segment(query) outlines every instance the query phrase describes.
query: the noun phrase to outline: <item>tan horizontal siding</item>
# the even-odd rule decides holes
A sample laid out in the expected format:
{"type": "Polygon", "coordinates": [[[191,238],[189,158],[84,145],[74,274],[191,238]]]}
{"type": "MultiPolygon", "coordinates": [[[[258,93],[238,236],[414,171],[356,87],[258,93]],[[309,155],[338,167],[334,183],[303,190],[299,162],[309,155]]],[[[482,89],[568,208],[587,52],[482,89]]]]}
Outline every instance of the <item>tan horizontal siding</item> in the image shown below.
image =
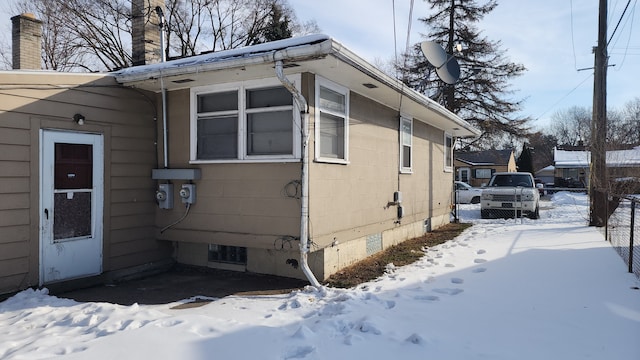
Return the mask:
{"type": "Polygon", "coordinates": [[[28,193],[0,193],[0,210],[23,209],[29,209],[30,205],[30,198],[28,193]]]}
{"type": "Polygon", "coordinates": [[[24,256],[22,257],[13,258],[0,261],[0,274],[2,274],[2,277],[7,277],[13,275],[17,275],[24,274],[28,273],[29,261],[28,257],[24,256]]]}
{"type": "Polygon", "coordinates": [[[0,144],[23,145],[30,145],[30,131],[25,129],[20,129],[6,128],[2,127],[2,131],[0,131],[0,144]]]}
{"type": "Polygon", "coordinates": [[[0,243],[0,261],[12,259],[18,259],[27,257],[29,254],[27,243],[28,242],[20,241],[18,242],[0,243]]]}
{"type": "MultiPolygon", "coordinates": [[[[111,159],[113,163],[126,164],[143,164],[148,167],[151,164],[155,163],[156,157],[155,153],[152,150],[154,149],[150,149],[147,151],[125,150],[113,150],[111,153],[111,159]]],[[[130,143],[136,143],[133,141],[129,140],[130,143]]]]}
{"type": "Polygon", "coordinates": [[[29,285],[27,281],[27,274],[23,273],[19,273],[17,274],[4,276],[0,276],[0,294],[4,294],[14,292],[19,289],[23,289],[29,285]]]}
{"type": "Polygon", "coordinates": [[[128,229],[120,229],[111,231],[111,244],[140,240],[147,241],[155,238],[155,227],[151,226],[145,227],[140,227],[128,229]]]}
{"type": "Polygon", "coordinates": [[[30,229],[28,225],[19,225],[15,226],[6,226],[0,227],[0,244],[6,243],[23,242],[28,242],[30,234],[30,229]]]}
{"type": "Polygon", "coordinates": [[[4,172],[0,170],[0,194],[7,193],[22,193],[29,192],[29,186],[30,186],[28,177],[2,177],[5,176],[11,176],[14,174],[9,174],[4,172]]]}
{"type": "Polygon", "coordinates": [[[155,214],[144,214],[133,217],[131,216],[111,216],[111,231],[122,229],[132,229],[149,226],[154,226],[155,222],[155,214]]]}
{"type": "Polygon", "coordinates": [[[29,225],[29,209],[10,209],[8,210],[0,210],[0,226],[29,225]]]}
{"type": "Polygon", "coordinates": [[[118,189],[126,190],[133,189],[155,189],[155,181],[151,179],[150,174],[149,176],[127,177],[113,177],[111,180],[111,189],[117,190],[118,189]]]}
{"type": "Polygon", "coordinates": [[[10,176],[11,177],[28,177],[30,174],[30,165],[28,162],[6,161],[0,160],[0,177],[10,176]]]}
{"type": "Polygon", "coordinates": [[[149,203],[116,203],[111,205],[111,215],[115,217],[116,216],[129,216],[149,214],[154,212],[155,208],[149,203]]]}
{"type": "Polygon", "coordinates": [[[14,145],[0,144],[0,160],[17,161],[29,161],[30,151],[30,147],[22,145],[14,145]]]}
{"type": "Polygon", "coordinates": [[[155,191],[151,190],[147,191],[136,189],[119,189],[111,191],[111,200],[112,204],[119,203],[131,203],[129,202],[137,203],[135,202],[151,203],[155,205],[155,191]]]}

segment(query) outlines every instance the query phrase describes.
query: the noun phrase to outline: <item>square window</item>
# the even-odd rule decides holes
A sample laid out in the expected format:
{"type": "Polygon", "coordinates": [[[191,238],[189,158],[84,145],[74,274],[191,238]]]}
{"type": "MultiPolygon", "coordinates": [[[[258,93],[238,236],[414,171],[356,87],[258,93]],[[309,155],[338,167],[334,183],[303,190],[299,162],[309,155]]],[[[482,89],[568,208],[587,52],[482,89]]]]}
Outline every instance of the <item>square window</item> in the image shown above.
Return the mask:
{"type": "Polygon", "coordinates": [[[197,159],[228,159],[237,158],[237,116],[219,116],[217,117],[204,117],[198,119],[198,127],[197,132],[198,136],[197,143],[197,159]]]}
{"type": "Polygon", "coordinates": [[[247,115],[247,155],[253,155],[291,154],[293,150],[293,142],[292,111],[279,111],[277,112],[272,112],[252,113],[247,115]]]}

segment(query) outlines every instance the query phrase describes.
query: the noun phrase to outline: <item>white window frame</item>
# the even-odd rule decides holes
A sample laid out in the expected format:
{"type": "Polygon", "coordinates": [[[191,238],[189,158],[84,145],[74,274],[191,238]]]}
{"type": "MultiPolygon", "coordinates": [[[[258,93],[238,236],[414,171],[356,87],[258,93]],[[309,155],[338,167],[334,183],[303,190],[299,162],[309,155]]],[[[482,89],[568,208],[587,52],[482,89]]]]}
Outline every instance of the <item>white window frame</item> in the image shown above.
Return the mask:
{"type": "Polygon", "coordinates": [[[333,82],[318,76],[316,76],[315,87],[315,129],[314,133],[315,141],[315,153],[314,160],[317,162],[321,162],[343,164],[349,164],[349,120],[350,94],[349,89],[333,82]],[[323,112],[334,116],[343,118],[344,124],[344,132],[343,137],[344,151],[343,158],[339,158],[321,157],[321,137],[320,130],[321,112],[323,112]],[[319,105],[320,103],[320,88],[323,87],[336,92],[344,96],[345,100],[345,112],[343,113],[336,112],[328,109],[321,109],[319,105]]]}
{"type": "Polygon", "coordinates": [[[453,165],[454,161],[453,157],[454,139],[452,135],[448,133],[445,132],[444,135],[443,150],[444,148],[443,154],[444,172],[453,172],[453,165]],[[450,163],[447,163],[448,158],[447,155],[447,151],[449,154],[450,163]],[[450,147],[447,146],[447,140],[450,140],[450,147]]]}
{"type": "Polygon", "coordinates": [[[399,169],[400,173],[404,173],[408,174],[412,173],[413,153],[413,119],[407,116],[401,115],[399,122],[399,169]],[[409,166],[404,166],[404,158],[405,146],[408,146],[409,150],[409,166]],[[408,144],[405,144],[405,134],[404,129],[406,124],[408,124],[410,131],[408,135],[408,144]]]}
{"type": "MultiPolygon", "coordinates": [[[[264,155],[247,155],[247,128],[248,114],[257,112],[253,109],[246,110],[246,91],[248,90],[283,86],[277,78],[270,78],[232,83],[204,86],[191,88],[190,95],[190,164],[215,163],[258,162],[296,162],[301,160],[301,123],[300,112],[294,100],[291,106],[280,106],[269,110],[292,110],[292,154],[264,155]],[[198,95],[237,90],[238,98],[238,106],[237,113],[238,119],[237,142],[237,158],[229,159],[197,159],[197,140],[198,112],[197,103],[198,95]]],[[[299,89],[300,87],[300,74],[286,76],[299,89]]]]}

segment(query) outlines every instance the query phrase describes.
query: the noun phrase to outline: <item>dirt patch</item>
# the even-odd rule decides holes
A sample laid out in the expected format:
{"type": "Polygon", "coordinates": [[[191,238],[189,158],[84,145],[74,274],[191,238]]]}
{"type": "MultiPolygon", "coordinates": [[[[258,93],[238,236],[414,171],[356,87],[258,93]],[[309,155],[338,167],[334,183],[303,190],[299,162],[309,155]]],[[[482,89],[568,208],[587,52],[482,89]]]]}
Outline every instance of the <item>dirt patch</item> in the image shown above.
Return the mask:
{"type": "Polygon", "coordinates": [[[392,263],[396,266],[402,266],[410,264],[424,256],[423,249],[443,243],[456,237],[463,231],[473,225],[464,223],[450,223],[420,237],[408,240],[369,257],[357,263],[345,268],[330,276],[324,285],[340,288],[349,288],[377,278],[383,275],[388,264],[392,263]]]}

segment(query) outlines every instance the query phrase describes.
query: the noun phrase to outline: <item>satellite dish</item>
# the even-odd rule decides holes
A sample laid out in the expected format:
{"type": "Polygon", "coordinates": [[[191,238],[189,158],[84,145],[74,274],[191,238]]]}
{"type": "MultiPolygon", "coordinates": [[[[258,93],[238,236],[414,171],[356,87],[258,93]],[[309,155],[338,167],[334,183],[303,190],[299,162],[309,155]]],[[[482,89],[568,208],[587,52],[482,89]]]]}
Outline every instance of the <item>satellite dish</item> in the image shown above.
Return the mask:
{"type": "Polygon", "coordinates": [[[447,54],[443,48],[438,44],[432,41],[425,41],[421,43],[421,49],[428,62],[435,67],[438,77],[444,82],[448,84],[455,84],[460,76],[460,68],[458,63],[454,56],[447,54]]]}

